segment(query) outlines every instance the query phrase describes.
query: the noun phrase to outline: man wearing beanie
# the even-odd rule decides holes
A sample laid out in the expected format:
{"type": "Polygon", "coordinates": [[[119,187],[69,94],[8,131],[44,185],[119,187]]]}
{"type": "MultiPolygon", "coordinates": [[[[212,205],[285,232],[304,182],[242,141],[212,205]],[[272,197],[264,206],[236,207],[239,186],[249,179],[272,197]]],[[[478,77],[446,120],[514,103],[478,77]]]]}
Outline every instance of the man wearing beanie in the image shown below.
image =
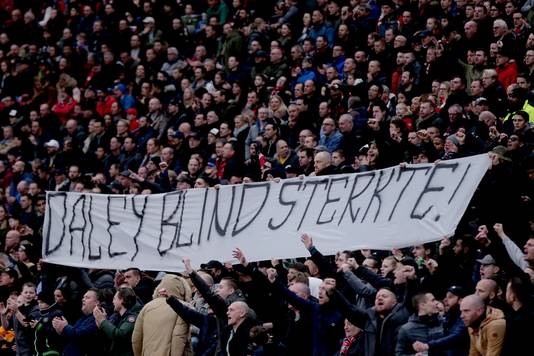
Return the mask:
{"type": "Polygon", "coordinates": [[[463,149],[465,138],[465,133],[459,131],[455,134],[448,136],[445,142],[444,149],[445,153],[441,160],[447,160],[452,159],[459,158],[463,156],[463,149]]]}
{"type": "Polygon", "coordinates": [[[57,334],[52,324],[52,320],[57,317],[62,317],[63,314],[59,307],[55,302],[54,294],[50,291],[43,291],[38,294],[39,317],[32,326],[35,331],[35,343],[34,341],[35,354],[39,356],[44,355],[60,355],[62,350],[61,336],[57,334]]]}

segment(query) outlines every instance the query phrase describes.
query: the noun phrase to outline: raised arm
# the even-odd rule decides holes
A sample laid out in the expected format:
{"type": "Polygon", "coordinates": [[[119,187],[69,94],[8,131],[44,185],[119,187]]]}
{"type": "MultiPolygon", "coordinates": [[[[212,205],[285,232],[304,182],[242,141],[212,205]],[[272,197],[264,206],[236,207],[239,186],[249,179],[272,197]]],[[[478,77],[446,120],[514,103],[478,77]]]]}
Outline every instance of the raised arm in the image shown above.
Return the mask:
{"type": "Polygon", "coordinates": [[[166,300],[168,305],[187,323],[191,324],[199,328],[204,324],[209,316],[206,314],[199,312],[192,308],[186,305],[173,296],[169,296],[166,300]]]}
{"type": "Polygon", "coordinates": [[[352,304],[347,300],[343,294],[336,289],[331,289],[327,291],[331,300],[340,310],[343,316],[348,320],[354,325],[364,330],[369,317],[367,313],[364,309],[359,308],[352,304]]]}
{"type": "Polygon", "coordinates": [[[205,281],[191,268],[190,260],[186,258],[183,262],[186,268],[185,274],[189,274],[192,282],[198,291],[214,312],[218,317],[226,318],[227,306],[225,300],[218,295],[212,291],[205,281]]]}
{"type": "Polygon", "coordinates": [[[354,270],[354,274],[361,279],[371,284],[374,288],[379,289],[385,287],[391,288],[393,286],[393,282],[391,279],[381,276],[367,268],[362,266],[359,266],[354,270]]]}
{"type": "Polygon", "coordinates": [[[496,223],[494,226],[494,230],[501,240],[510,258],[517,266],[523,270],[529,267],[528,263],[523,259],[523,251],[505,234],[502,223],[496,223]]]}
{"type": "Polygon", "coordinates": [[[377,289],[370,285],[365,283],[359,278],[349,269],[348,270],[345,265],[341,267],[343,271],[342,274],[350,288],[352,288],[359,296],[366,297],[372,297],[377,293],[377,289]]]}
{"type": "Polygon", "coordinates": [[[312,238],[307,234],[301,235],[301,240],[305,247],[309,252],[311,256],[312,261],[317,265],[322,276],[328,275],[332,275],[336,273],[336,270],[332,266],[326,259],[316,248],[313,244],[312,238]]]}

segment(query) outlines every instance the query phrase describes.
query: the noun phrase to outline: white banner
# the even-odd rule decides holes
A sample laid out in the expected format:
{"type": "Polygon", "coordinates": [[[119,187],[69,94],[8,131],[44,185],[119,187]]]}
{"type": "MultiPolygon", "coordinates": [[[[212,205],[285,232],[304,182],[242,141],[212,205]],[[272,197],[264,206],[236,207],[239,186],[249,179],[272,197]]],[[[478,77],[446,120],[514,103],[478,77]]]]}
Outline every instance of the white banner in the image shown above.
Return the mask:
{"type": "Polygon", "coordinates": [[[183,271],[182,257],[190,257],[194,266],[212,259],[223,261],[231,260],[231,252],[236,247],[241,248],[250,261],[308,256],[299,238],[302,233],[307,233],[313,238],[315,246],[325,254],[333,254],[339,250],[399,248],[438,240],[444,236],[453,234],[476,188],[491,163],[486,154],[456,160],[444,161],[434,164],[410,165],[363,173],[296,179],[212,188],[150,195],[113,195],[48,192],[44,232],[43,255],[46,262],[63,265],[93,268],[122,269],[135,266],[143,270],[183,271]]]}

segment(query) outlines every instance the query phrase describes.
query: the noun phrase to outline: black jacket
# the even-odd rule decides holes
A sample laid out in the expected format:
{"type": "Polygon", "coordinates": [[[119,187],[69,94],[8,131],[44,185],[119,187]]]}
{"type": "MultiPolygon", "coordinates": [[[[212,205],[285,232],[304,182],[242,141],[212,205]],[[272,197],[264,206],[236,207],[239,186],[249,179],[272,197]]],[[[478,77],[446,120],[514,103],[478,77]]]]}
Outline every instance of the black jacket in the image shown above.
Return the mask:
{"type": "Polygon", "coordinates": [[[189,307],[173,296],[171,296],[167,299],[167,303],[186,323],[199,327],[198,342],[193,351],[194,351],[195,355],[204,356],[209,356],[214,355],[217,347],[218,337],[217,322],[215,316],[208,314],[201,313],[194,309],[189,307]]]}
{"type": "Polygon", "coordinates": [[[254,320],[247,318],[242,322],[234,332],[233,336],[231,335],[233,331],[233,327],[229,325],[225,326],[222,331],[220,337],[222,349],[217,355],[248,356],[248,349],[250,329],[256,324],[254,320]],[[226,350],[230,351],[226,354],[226,350]]]}
{"type": "Polygon", "coordinates": [[[506,333],[502,355],[510,355],[519,356],[532,354],[531,344],[532,332],[532,327],[534,324],[534,309],[530,306],[525,305],[516,311],[512,311],[506,318],[506,333]]]}
{"type": "Polygon", "coordinates": [[[341,308],[343,315],[354,325],[365,330],[363,343],[365,356],[372,356],[379,355],[383,356],[395,354],[396,339],[399,328],[408,320],[410,313],[402,303],[398,303],[383,319],[378,315],[373,307],[366,309],[358,308],[349,303],[337,290],[333,297],[335,301],[341,308]],[[379,346],[379,350],[375,349],[379,346]]]}

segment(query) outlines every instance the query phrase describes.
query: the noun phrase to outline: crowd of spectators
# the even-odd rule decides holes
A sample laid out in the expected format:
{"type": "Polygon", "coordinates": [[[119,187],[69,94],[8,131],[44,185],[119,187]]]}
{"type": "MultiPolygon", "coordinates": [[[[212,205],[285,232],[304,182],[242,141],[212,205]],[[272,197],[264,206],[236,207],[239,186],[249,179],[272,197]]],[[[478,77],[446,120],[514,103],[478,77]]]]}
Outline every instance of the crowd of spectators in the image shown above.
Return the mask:
{"type": "Polygon", "coordinates": [[[534,41],[532,0],[394,0],[199,0],[0,0],[0,355],[332,355],[531,355],[529,336],[534,325],[533,297],[534,265],[534,41]],[[240,264],[210,261],[195,272],[185,259],[186,271],[180,275],[140,271],[133,266],[123,271],[71,268],[43,263],[40,256],[47,191],[88,192],[98,194],[147,194],[289,178],[369,171],[404,163],[427,163],[488,152],[492,165],[478,188],[454,235],[438,242],[394,251],[341,251],[335,256],[322,256],[309,235],[300,237],[311,256],[305,260],[248,262],[239,248],[228,259],[240,264]]]}

